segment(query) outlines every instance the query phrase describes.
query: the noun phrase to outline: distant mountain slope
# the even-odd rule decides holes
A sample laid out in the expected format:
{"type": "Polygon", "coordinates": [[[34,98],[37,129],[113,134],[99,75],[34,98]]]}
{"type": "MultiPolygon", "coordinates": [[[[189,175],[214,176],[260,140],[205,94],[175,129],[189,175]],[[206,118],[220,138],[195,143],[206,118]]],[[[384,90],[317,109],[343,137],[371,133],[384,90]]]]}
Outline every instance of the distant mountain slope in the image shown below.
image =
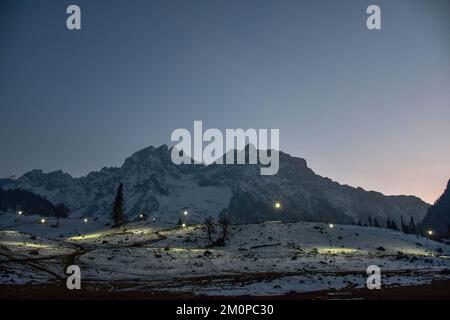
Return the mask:
{"type": "Polygon", "coordinates": [[[74,178],[61,171],[45,173],[40,170],[33,170],[3,187],[28,189],[46,197],[54,203],[62,202],[69,206],[74,216],[89,215],[109,215],[118,183],[124,183],[126,213],[130,216],[135,216],[142,211],[163,221],[177,221],[183,209],[188,208],[189,215],[185,218],[192,222],[203,221],[206,215],[216,216],[222,208],[228,208],[233,222],[251,223],[269,220],[300,221],[317,221],[345,223],[367,222],[369,217],[377,218],[380,224],[384,225],[388,217],[399,222],[402,215],[405,220],[412,216],[416,222],[422,221],[429,206],[417,197],[407,196],[385,196],[379,193],[343,185],[315,174],[307,165],[305,160],[280,152],[280,170],[276,176],[261,176],[258,165],[174,165],[170,158],[171,149],[164,145],[157,148],[151,146],[135,153],[118,168],[104,168],[98,172],[91,172],[86,177],[74,178]],[[281,209],[273,208],[276,201],[281,203],[281,209]]]}
{"type": "Polygon", "coordinates": [[[25,215],[59,216],[60,217],[67,215],[68,211],[62,204],[55,206],[48,200],[32,192],[24,190],[16,189],[2,190],[0,187],[0,212],[12,212],[21,211],[25,215]]]}
{"type": "Polygon", "coordinates": [[[446,235],[450,235],[450,179],[444,192],[434,204],[428,210],[428,212],[424,219],[422,224],[424,229],[430,229],[434,231],[438,235],[442,236],[446,235]]]}

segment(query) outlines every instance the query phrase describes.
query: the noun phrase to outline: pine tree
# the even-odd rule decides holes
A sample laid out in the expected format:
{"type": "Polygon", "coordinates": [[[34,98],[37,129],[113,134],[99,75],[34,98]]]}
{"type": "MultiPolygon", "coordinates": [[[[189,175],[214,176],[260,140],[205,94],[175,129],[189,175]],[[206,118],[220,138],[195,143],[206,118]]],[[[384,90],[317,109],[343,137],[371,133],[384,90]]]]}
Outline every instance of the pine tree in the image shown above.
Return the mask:
{"type": "Polygon", "coordinates": [[[396,231],[400,231],[395,221],[393,220],[392,219],[391,225],[391,229],[396,231]]]}
{"type": "Polygon", "coordinates": [[[406,234],[410,233],[409,232],[409,231],[403,220],[403,218],[401,215],[401,231],[406,234]]]}
{"type": "Polygon", "coordinates": [[[177,226],[180,227],[182,227],[183,223],[182,219],[180,217],[177,223],[177,226]]]}
{"type": "Polygon", "coordinates": [[[114,203],[112,214],[113,224],[114,222],[113,227],[118,227],[124,224],[125,222],[123,210],[123,185],[121,182],[118,187],[114,203]]]}
{"type": "Polygon", "coordinates": [[[393,228],[392,227],[390,219],[388,218],[387,220],[386,227],[389,229],[393,228]]]}
{"type": "Polygon", "coordinates": [[[415,222],[412,216],[410,219],[410,227],[411,233],[417,234],[416,233],[416,229],[415,222]]]}
{"type": "Polygon", "coordinates": [[[369,216],[368,221],[369,221],[369,225],[372,226],[372,221],[371,216],[369,216]]]}
{"type": "Polygon", "coordinates": [[[377,220],[375,217],[374,224],[375,227],[379,227],[379,225],[377,220]]]}

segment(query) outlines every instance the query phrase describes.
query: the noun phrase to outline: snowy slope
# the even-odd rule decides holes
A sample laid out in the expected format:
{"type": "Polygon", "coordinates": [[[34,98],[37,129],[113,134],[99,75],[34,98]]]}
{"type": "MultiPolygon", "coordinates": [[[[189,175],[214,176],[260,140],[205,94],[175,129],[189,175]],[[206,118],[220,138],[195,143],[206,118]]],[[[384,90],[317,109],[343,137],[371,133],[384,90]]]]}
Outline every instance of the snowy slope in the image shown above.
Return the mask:
{"type": "Polygon", "coordinates": [[[128,225],[125,229],[110,229],[105,227],[78,235],[74,235],[51,241],[41,237],[50,226],[31,230],[38,236],[30,241],[30,235],[18,232],[4,231],[0,233],[0,256],[5,267],[0,278],[1,283],[54,282],[63,279],[63,267],[67,259],[59,259],[58,255],[78,252],[73,262],[81,267],[83,280],[93,285],[106,283],[117,290],[165,291],[212,295],[268,295],[315,291],[334,288],[339,289],[364,286],[367,277],[366,268],[373,264],[381,267],[384,286],[427,283],[433,280],[449,278],[450,259],[450,246],[414,235],[407,235],[387,229],[341,225],[337,225],[333,228],[321,223],[290,223],[269,222],[261,224],[231,226],[226,247],[209,247],[209,241],[202,226],[193,225],[185,228],[162,227],[136,223],[128,225]],[[12,262],[9,256],[13,253],[32,258],[40,257],[39,266],[59,275],[55,277],[45,271],[32,270],[30,266],[12,262]],[[41,260],[48,255],[57,256],[49,260],[41,260]],[[16,252],[17,245],[22,244],[21,251],[16,252]]]}

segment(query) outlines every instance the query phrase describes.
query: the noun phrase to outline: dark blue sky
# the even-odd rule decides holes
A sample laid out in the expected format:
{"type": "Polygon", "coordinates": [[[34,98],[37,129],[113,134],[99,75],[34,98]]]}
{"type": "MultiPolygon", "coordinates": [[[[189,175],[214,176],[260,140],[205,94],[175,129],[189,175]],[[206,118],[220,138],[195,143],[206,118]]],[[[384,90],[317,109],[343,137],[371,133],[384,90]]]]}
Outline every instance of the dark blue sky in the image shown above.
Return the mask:
{"type": "Polygon", "coordinates": [[[41,168],[46,171],[61,169],[77,176],[108,166],[119,166],[131,153],[149,145],[169,144],[172,129],[183,127],[191,129],[194,120],[203,120],[205,128],[280,128],[280,148],[294,155],[304,157],[316,172],[342,182],[391,194],[414,194],[432,202],[443,189],[450,174],[450,2],[446,0],[344,1],[229,0],[129,1],[48,1],[2,0],[0,7],[0,176],[19,175],[33,168],[41,168]],[[366,9],[369,4],[379,4],[382,10],[382,30],[370,31],[365,28],[366,9]],[[82,31],[66,30],[66,6],[77,3],[82,9],[82,31]]]}

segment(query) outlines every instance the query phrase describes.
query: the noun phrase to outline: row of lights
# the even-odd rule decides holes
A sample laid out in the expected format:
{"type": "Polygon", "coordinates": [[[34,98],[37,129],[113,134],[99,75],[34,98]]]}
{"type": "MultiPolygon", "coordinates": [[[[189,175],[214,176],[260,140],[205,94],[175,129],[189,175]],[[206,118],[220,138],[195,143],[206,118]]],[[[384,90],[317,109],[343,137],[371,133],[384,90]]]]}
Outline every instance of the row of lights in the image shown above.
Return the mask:
{"type": "MultiPolygon", "coordinates": [[[[41,224],[45,224],[47,221],[47,219],[45,218],[41,218],[40,221],[41,224]]],[[[20,210],[16,213],[20,216],[24,214],[25,213],[21,210],[20,210]]],[[[88,218],[83,218],[83,222],[86,223],[88,223],[89,219],[88,221],[88,218]]]]}
{"type": "MultiPolygon", "coordinates": [[[[274,207],[277,209],[281,209],[281,203],[279,202],[275,202],[274,207]]],[[[47,219],[43,218],[39,221],[43,224],[45,224],[47,219]]],[[[428,230],[427,233],[430,236],[434,235],[432,230],[428,230]]],[[[188,215],[188,211],[184,209],[183,213],[184,217],[188,215]]],[[[334,228],[334,224],[330,223],[330,224],[328,225],[330,229],[334,228]]],[[[88,222],[88,218],[84,218],[82,222],[86,223],[88,222]]],[[[18,215],[23,215],[23,211],[19,210],[18,213],[18,215]]],[[[141,219],[145,216],[141,213],[139,216],[141,219]]],[[[185,222],[184,224],[183,222],[182,227],[185,228],[186,226],[185,222]]],[[[151,220],[155,221],[155,217],[151,220]]]]}
{"type": "MultiPolygon", "coordinates": [[[[43,218],[41,218],[40,221],[41,224],[45,224],[47,221],[47,219],[43,218]]],[[[83,218],[83,222],[86,223],[88,223],[88,218],[83,218]]]]}
{"type": "MultiPolygon", "coordinates": [[[[145,217],[146,216],[142,213],[139,214],[139,219],[144,219],[145,217]]],[[[156,219],[154,216],[152,219],[153,223],[156,219]]]]}
{"type": "MultiPolygon", "coordinates": [[[[281,203],[277,201],[274,205],[275,209],[281,209],[281,203]]],[[[431,236],[433,235],[433,231],[432,230],[428,230],[427,233],[430,237],[431,236]]],[[[331,223],[328,224],[328,225],[330,229],[334,228],[335,225],[331,223]]]]}
{"type": "MultiPolygon", "coordinates": [[[[184,216],[186,216],[190,213],[186,210],[184,210],[183,213],[184,216]]],[[[186,228],[187,224],[186,226],[186,223],[182,223],[182,228],[186,228]]]]}

